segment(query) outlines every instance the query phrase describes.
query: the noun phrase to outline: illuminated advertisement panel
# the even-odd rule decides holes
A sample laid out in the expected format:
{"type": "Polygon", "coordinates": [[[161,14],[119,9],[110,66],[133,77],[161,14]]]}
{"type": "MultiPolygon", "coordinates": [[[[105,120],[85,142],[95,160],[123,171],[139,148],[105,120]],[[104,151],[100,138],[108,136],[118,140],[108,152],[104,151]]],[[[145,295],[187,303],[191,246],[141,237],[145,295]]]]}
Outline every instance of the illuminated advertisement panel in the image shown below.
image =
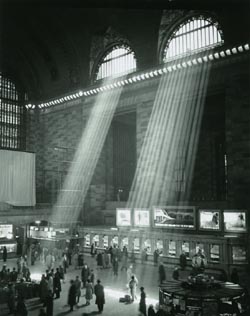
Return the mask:
{"type": "Polygon", "coordinates": [[[191,206],[169,206],[165,207],[154,207],[154,225],[157,227],[164,227],[181,228],[194,229],[195,227],[195,208],[191,206]]]}
{"type": "Polygon", "coordinates": [[[246,230],[246,211],[244,210],[225,210],[224,213],[224,227],[225,231],[230,231],[245,232],[246,230]]]}
{"type": "Polygon", "coordinates": [[[136,226],[145,227],[149,227],[150,225],[150,213],[148,209],[135,209],[134,212],[134,225],[136,226]]]}
{"type": "Polygon", "coordinates": [[[200,229],[213,230],[219,230],[220,228],[220,211],[218,210],[200,210],[199,213],[200,224],[199,222],[200,229]]]}
{"type": "Polygon", "coordinates": [[[5,238],[9,239],[13,238],[13,225],[11,224],[0,224],[0,238],[5,238]]]}
{"type": "Polygon", "coordinates": [[[116,225],[119,226],[131,226],[131,209],[116,209],[116,225]]]}

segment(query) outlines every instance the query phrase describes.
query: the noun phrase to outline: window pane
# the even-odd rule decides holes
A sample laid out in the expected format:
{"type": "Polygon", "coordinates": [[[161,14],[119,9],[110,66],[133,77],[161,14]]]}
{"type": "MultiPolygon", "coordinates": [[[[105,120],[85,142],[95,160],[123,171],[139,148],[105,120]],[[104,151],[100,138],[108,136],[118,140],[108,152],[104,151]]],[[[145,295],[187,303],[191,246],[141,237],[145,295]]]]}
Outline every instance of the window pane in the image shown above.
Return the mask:
{"type": "Polygon", "coordinates": [[[97,80],[112,76],[123,75],[130,73],[136,70],[136,61],[133,52],[127,47],[117,48],[114,49],[109,53],[107,55],[103,60],[100,66],[99,67],[97,75],[97,80]],[[105,71],[102,71],[104,67],[105,71]]]}
{"type": "Polygon", "coordinates": [[[2,74],[0,77],[0,87],[1,85],[0,94],[0,129],[2,136],[0,140],[0,148],[10,148],[21,149],[22,142],[21,141],[21,135],[22,135],[21,131],[25,127],[20,125],[23,120],[24,111],[21,112],[22,106],[18,100],[18,92],[14,83],[9,80],[11,79],[5,78],[2,74]]]}
{"type": "Polygon", "coordinates": [[[174,33],[167,45],[164,51],[164,56],[163,60],[166,62],[172,59],[181,57],[188,54],[195,53],[201,50],[208,49],[212,47],[221,45],[223,42],[221,35],[216,26],[209,21],[204,19],[193,19],[182,25],[180,27],[178,31],[174,33]]]}

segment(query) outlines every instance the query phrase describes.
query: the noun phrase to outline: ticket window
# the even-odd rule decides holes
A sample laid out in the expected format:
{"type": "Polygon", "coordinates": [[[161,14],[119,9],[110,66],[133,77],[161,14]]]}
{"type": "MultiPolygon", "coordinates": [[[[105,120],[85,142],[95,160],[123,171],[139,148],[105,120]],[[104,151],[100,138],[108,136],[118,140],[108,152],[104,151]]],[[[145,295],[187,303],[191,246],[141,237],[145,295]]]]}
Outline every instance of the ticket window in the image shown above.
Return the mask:
{"type": "Polygon", "coordinates": [[[182,253],[186,253],[185,254],[188,259],[190,256],[190,246],[189,242],[183,241],[182,244],[182,253]]]}
{"type": "Polygon", "coordinates": [[[90,234],[85,234],[85,244],[83,244],[87,247],[90,247],[90,234]]]}
{"type": "Polygon", "coordinates": [[[151,241],[152,240],[148,239],[144,241],[144,250],[145,248],[147,252],[149,255],[152,251],[151,241]]]}
{"type": "Polygon", "coordinates": [[[169,243],[169,256],[171,257],[175,257],[176,255],[176,241],[170,240],[169,243]]]}
{"type": "Polygon", "coordinates": [[[103,246],[104,248],[108,248],[108,237],[109,236],[105,235],[103,237],[103,246]]]}
{"type": "Polygon", "coordinates": [[[156,242],[156,248],[159,252],[161,255],[163,252],[163,247],[164,249],[163,244],[163,240],[158,239],[156,242]]]}
{"type": "Polygon", "coordinates": [[[99,239],[99,235],[94,235],[93,240],[92,238],[92,243],[96,246],[94,247],[99,247],[100,242],[99,239]]]}
{"type": "Polygon", "coordinates": [[[232,255],[233,263],[246,262],[247,260],[247,256],[246,247],[242,245],[238,245],[236,246],[232,246],[232,255]]]}
{"type": "Polygon", "coordinates": [[[197,254],[200,250],[203,255],[204,253],[204,244],[198,242],[197,244],[196,242],[196,247],[195,250],[197,254]]]}
{"type": "Polygon", "coordinates": [[[134,238],[133,245],[133,250],[136,252],[140,252],[140,242],[139,238],[134,238]]]}
{"type": "Polygon", "coordinates": [[[210,244],[210,260],[213,262],[219,262],[220,260],[220,248],[219,244],[210,244]]]}
{"type": "Polygon", "coordinates": [[[111,241],[111,245],[112,247],[117,246],[118,246],[118,236],[114,236],[111,241]]]}
{"type": "Polygon", "coordinates": [[[8,253],[15,253],[16,251],[17,246],[16,243],[12,243],[8,244],[1,244],[0,247],[0,253],[3,252],[4,246],[6,247],[8,253]]]}
{"type": "Polygon", "coordinates": [[[121,244],[121,248],[122,250],[125,245],[128,250],[128,246],[129,242],[128,237],[124,237],[123,239],[122,237],[121,244]]]}

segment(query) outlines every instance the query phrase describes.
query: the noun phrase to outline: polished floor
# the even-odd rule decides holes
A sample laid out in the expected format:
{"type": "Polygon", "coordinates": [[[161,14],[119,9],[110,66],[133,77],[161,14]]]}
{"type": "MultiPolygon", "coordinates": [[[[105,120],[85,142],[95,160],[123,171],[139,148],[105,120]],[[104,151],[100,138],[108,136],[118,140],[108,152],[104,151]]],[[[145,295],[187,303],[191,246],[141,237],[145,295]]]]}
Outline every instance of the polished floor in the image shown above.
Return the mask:
{"type": "MultiPolygon", "coordinates": [[[[137,293],[138,299],[131,304],[119,303],[119,298],[125,296],[128,292],[126,287],[127,279],[127,275],[125,270],[121,271],[119,270],[118,276],[114,276],[112,269],[103,269],[97,268],[96,260],[90,256],[86,255],[84,259],[94,270],[96,275],[96,279],[99,278],[104,286],[106,303],[102,315],[113,316],[127,316],[138,315],[140,291],[139,289],[142,285],[145,288],[147,305],[152,304],[154,305],[158,303],[158,267],[148,264],[143,265],[138,263],[135,268],[135,273],[139,282],[137,293]]],[[[84,295],[86,290],[82,290],[82,295],[80,299],[80,302],[73,312],[69,312],[69,308],[67,305],[67,299],[70,280],[81,274],[81,270],[70,266],[65,277],[65,283],[62,283],[62,290],[60,299],[54,299],[54,314],[52,315],[59,316],[70,315],[75,316],[94,315],[98,314],[97,306],[95,303],[95,295],[89,306],[85,305],[86,301],[84,295]]],[[[25,300],[28,308],[28,316],[38,316],[40,308],[43,308],[38,298],[29,300],[25,300]]],[[[38,262],[35,265],[30,267],[31,274],[40,277],[41,273],[44,273],[46,268],[42,263],[38,262]]],[[[3,316],[8,315],[8,311],[7,304],[0,306],[0,315],[3,316]]],[[[7,261],[7,266],[12,269],[12,267],[16,265],[16,259],[11,259],[7,261]]],[[[168,270],[167,273],[168,278],[171,278],[172,270],[168,270]]],[[[0,261],[0,270],[2,266],[2,261],[0,261]]]]}

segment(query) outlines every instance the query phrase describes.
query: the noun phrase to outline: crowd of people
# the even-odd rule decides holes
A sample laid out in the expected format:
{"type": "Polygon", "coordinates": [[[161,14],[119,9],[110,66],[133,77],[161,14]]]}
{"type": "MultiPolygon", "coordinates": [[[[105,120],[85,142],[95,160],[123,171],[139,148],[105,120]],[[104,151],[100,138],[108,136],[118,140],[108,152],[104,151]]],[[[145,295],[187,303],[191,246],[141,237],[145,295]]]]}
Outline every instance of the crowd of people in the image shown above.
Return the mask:
{"type": "MultiPolygon", "coordinates": [[[[67,303],[70,312],[78,308],[84,290],[85,301],[81,302],[85,306],[89,306],[94,298],[99,312],[102,313],[105,303],[105,290],[100,279],[96,277],[95,271],[92,265],[89,266],[83,259],[83,254],[79,249],[69,250],[67,247],[64,252],[57,249],[50,250],[42,248],[38,245],[31,246],[30,255],[19,256],[16,261],[16,266],[11,269],[7,267],[7,253],[3,255],[4,263],[0,275],[0,281],[6,283],[8,288],[8,297],[7,304],[9,309],[9,313],[18,316],[28,316],[28,310],[26,306],[25,283],[31,281],[29,265],[34,265],[38,259],[45,266],[45,271],[42,275],[39,285],[39,293],[41,306],[38,316],[53,316],[54,300],[61,298],[62,287],[66,287],[65,276],[70,265],[73,270],[80,270],[74,278],[70,280],[68,290],[67,303]]],[[[126,284],[128,301],[132,303],[137,300],[139,304],[139,313],[143,316],[165,315],[163,310],[160,305],[157,309],[152,305],[147,306],[146,301],[146,293],[143,286],[140,287],[140,297],[137,296],[137,289],[140,284],[136,275],[136,264],[133,255],[128,256],[128,251],[125,245],[121,250],[118,246],[114,245],[102,251],[98,251],[93,243],[91,247],[91,255],[96,261],[97,269],[112,269],[114,277],[118,276],[118,272],[126,271],[126,284]]],[[[157,249],[154,253],[153,259],[154,265],[158,265],[158,276],[159,284],[163,284],[166,280],[166,275],[165,266],[162,261],[157,262],[161,252],[157,249]]],[[[180,257],[180,262],[179,267],[174,268],[172,277],[175,281],[179,279],[179,270],[185,270],[187,265],[187,258],[183,252],[180,257]]],[[[230,280],[235,283],[239,282],[238,274],[236,269],[234,269],[230,280]]],[[[143,264],[148,259],[144,257],[147,250],[146,248],[142,250],[141,264],[143,264]]]]}

